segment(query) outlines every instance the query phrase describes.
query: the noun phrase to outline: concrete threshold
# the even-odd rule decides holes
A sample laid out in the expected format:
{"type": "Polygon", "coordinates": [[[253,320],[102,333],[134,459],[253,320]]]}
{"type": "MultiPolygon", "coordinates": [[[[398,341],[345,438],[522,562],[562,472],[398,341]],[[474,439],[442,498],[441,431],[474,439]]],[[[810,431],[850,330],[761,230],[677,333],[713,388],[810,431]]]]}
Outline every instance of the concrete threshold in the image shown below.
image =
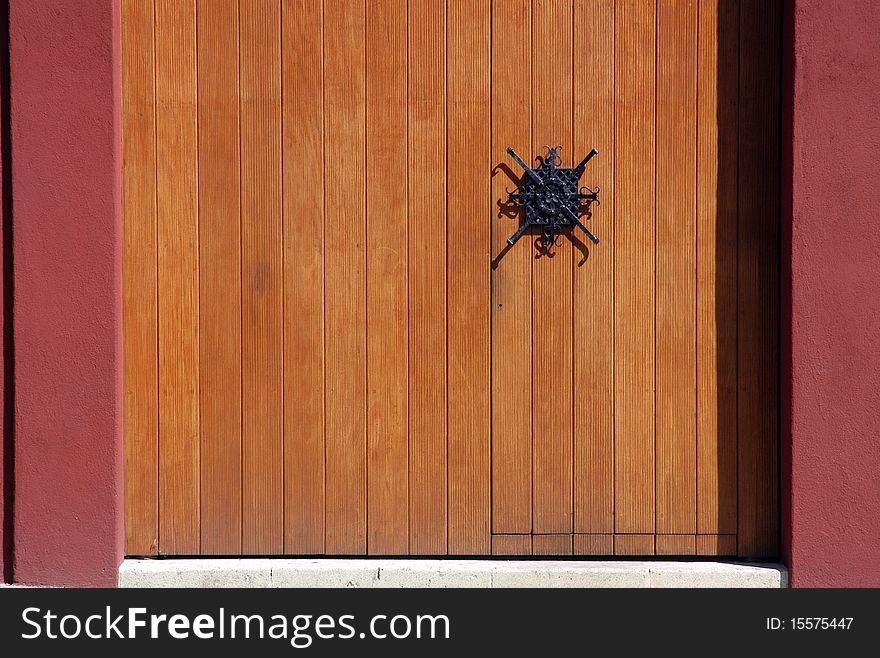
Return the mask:
{"type": "Polygon", "coordinates": [[[769,588],[787,587],[787,571],[783,565],[713,561],[624,561],[409,559],[234,559],[126,559],[120,568],[119,583],[120,587],[175,587],[198,588],[247,587],[366,588],[370,587],[425,588],[492,588],[515,587],[538,588],[549,587],[588,588],[629,587],[638,588],[682,587],[769,588]]]}

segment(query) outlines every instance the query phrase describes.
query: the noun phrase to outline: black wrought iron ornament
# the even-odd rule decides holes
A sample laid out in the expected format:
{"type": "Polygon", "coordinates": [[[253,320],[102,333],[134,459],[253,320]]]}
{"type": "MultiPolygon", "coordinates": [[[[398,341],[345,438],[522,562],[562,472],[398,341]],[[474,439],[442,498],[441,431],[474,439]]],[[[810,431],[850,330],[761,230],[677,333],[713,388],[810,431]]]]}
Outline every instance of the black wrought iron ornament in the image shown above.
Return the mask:
{"type": "Polygon", "coordinates": [[[508,244],[513,245],[526,230],[533,226],[541,227],[542,234],[540,240],[545,248],[556,245],[561,228],[567,226],[575,226],[581,229],[595,245],[600,241],[581,221],[581,215],[588,215],[591,204],[598,203],[598,188],[594,190],[580,183],[580,179],[588,162],[599,152],[593,148],[575,168],[562,168],[560,154],[561,144],[553,148],[546,146],[547,152],[538,167],[530,168],[511,147],[506,150],[523,169],[525,173],[518,188],[508,194],[508,202],[524,208],[524,219],[517,232],[508,239],[508,244]]]}

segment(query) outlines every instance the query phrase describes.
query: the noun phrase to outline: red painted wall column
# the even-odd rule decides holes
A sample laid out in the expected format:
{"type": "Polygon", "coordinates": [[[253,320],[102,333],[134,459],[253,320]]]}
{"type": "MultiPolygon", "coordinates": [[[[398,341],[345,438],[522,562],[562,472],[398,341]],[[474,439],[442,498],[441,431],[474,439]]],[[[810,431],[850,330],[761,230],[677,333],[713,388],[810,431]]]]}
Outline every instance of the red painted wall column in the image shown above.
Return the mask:
{"type": "Polygon", "coordinates": [[[7,381],[13,357],[10,338],[12,330],[8,321],[11,316],[11,306],[8,292],[12,278],[7,271],[11,261],[6,252],[11,248],[10,230],[11,224],[11,198],[8,174],[9,143],[8,116],[8,13],[5,3],[0,3],[0,190],[2,194],[0,201],[0,299],[2,303],[0,314],[0,341],[3,347],[2,360],[0,364],[0,583],[11,581],[11,523],[12,461],[5,453],[11,452],[13,425],[10,412],[15,409],[11,402],[13,389],[7,381]]]}
{"type": "Polygon", "coordinates": [[[790,292],[790,331],[783,326],[783,352],[790,337],[790,377],[784,396],[791,425],[782,430],[790,433],[783,455],[783,535],[793,586],[880,586],[880,218],[880,119],[877,112],[880,105],[880,4],[874,0],[794,0],[790,31],[791,60],[790,143],[783,143],[791,191],[790,292]]]}
{"type": "Polygon", "coordinates": [[[119,0],[9,0],[14,303],[13,307],[15,398],[13,550],[14,582],[58,585],[115,586],[123,548],[122,480],[121,207],[119,0]]]}

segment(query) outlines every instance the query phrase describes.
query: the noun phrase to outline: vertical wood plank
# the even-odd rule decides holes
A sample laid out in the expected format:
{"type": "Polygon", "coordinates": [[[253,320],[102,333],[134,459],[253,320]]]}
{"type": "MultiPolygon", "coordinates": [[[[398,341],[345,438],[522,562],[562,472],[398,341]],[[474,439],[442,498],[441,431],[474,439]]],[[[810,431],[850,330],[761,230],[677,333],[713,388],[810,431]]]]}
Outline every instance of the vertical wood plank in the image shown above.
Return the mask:
{"type": "Polygon", "coordinates": [[[492,555],[501,556],[523,556],[531,554],[532,535],[528,534],[493,534],[491,540],[491,549],[492,555]]]}
{"type": "Polygon", "coordinates": [[[409,124],[408,157],[409,181],[408,185],[409,379],[409,546],[411,554],[445,554],[447,544],[447,474],[446,291],[446,3],[432,0],[410,0],[408,32],[408,120],[409,124]]]}
{"type": "Polygon", "coordinates": [[[701,0],[699,6],[698,103],[697,326],[697,482],[697,532],[705,534],[735,533],[737,524],[737,456],[737,333],[737,104],[738,92],[739,10],[738,1],[701,0]]]}
{"type": "Polygon", "coordinates": [[[614,394],[615,416],[615,531],[625,533],[649,533],[654,531],[654,328],[655,240],[654,214],[655,168],[655,3],[620,0],[616,5],[615,74],[615,253],[614,257],[615,317],[614,394]]]}
{"type": "MultiPolygon", "coordinates": [[[[563,533],[572,531],[573,370],[572,347],[572,266],[574,233],[560,236],[558,245],[538,252],[532,267],[533,286],[532,303],[533,348],[533,531],[537,533],[563,533]]],[[[574,166],[572,150],[572,36],[573,32],[572,0],[537,0],[533,3],[532,66],[537,73],[533,78],[532,153],[545,153],[544,145],[563,145],[564,166],[574,166]]]]}
{"type": "Polygon", "coordinates": [[[367,305],[368,493],[368,552],[372,554],[402,554],[408,551],[408,405],[407,206],[407,173],[400,168],[407,160],[407,0],[376,0],[367,4],[366,29],[367,266],[367,305]]]}
{"type": "MultiPolygon", "coordinates": [[[[587,223],[602,242],[588,251],[588,259],[579,251],[575,251],[573,268],[574,376],[573,396],[574,414],[574,510],[574,531],[580,533],[611,533],[614,529],[614,421],[613,411],[614,325],[614,186],[614,44],[616,31],[613,0],[574,0],[574,128],[572,157],[577,158],[596,148],[601,152],[588,165],[580,182],[600,191],[601,204],[593,209],[593,217],[587,223]]],[[[611,554],[610,535],[607,548],[599,553],[611,554]]]]}
{"type": "Polygon", "coordinates": [[[166,554],[193,554],[199,551],[200,536],[199,501],[199,435],[198,208],[198,174],[196,32],[195,0],[156,0],[157,185],[158,251],[159,469],[159,496],[160,552],[166,554]]]}
{"type": "Polygon", "coordinates": [[[573,537],[573,553],[576,555],[609,556],[614,554],[613,545],[614,536],[611,534],[575,534],[573,537]]]}
{"type": "Polygon", "coordinates": [[[324,108],[325,124],[325,179],[334,183],[327,187],[325,195],[326,240],[325,245],[325,415],[326,430],[325,441],[326,492],[325,541],[327,553],[356,554],[366,552],[366,321],[365,128],[365,6],[363,0],[326,0],[324,30],[325,86],[324,108]]]}
{"type": "Polygon", "coordinates": [[[614,534],[614,555],[655,555],[655,540],[656,536],[653,534],[614,534]]]}
{"type": "Polygon", "coordinates": [[[510,248],[506,240],[518,229],[522,213],[510,213],[504,206],[508,190],[512,190],[524,174],[505,152],[511,146],[526,159],[532,152],[530,116],[531,108],[530,51],[522,45],[531,41],[531,0],[494,0],[492,7],[492,197],[493,203],[492,246],[493,265],[492,278],[492,531],[498,533],[529,533],[532,528],[532,472],[531,397],[532,393],[531,310],[531,265],[534,247],[529,236],[525,235],[510,248]]]}
{"type": "Polygon", "coordinates": [[[282,505],[282,365],[280,357],[283,342],[282,303],[281,157],[280,4],[275,0],[241,0],[241,145],[242,355],[242,552],[249,554],[279,553],[283,548],[282,505]]]}
{"type": "Polygon", "coordinates": [[[778,550],[778,384],[779,216],[779,142],[781,10],[779,6],[752,0],[741,0],[740,7],[739,150],[738,317],[738,416],[739,438],[738,463],[738,553],[744,557],[776,557],[778,550]]]}
{"type": "Polygon", "coordinates": [[[655,543],[657,555],[679,556],[696,554],[696,535],[692,534],[657,534],[655,543]]]}
{"type": "MultiPolygon", "coordinates": [[[[661,533],[696,533],[696,176],[697,12],[696,0],[659,0],[657,10],[657,63],[656,118],[657,142],[656,181],[656,467],[656,532],[661,533]]],[[[662,545],[658,541],[657,550],[684,550],[681,544],[662,545]]]]}
{"type": "Polygon", "coordinates": [[[538,556],[552,556],[571,555],[573,551],[573,536],[570,534],[553,534],[549,535],[533,535],[532,540],[532,554],[538,556]]]}
{"type": "Polygon", "coordinates": [[[133,555],[151,555],[158,551],[158,474],[157,299],[156,120],[154,9],[153,0],[124,0],[122,10],[123,122],[123,186],[124,356],[125,532],[125,553],[133,555]]]}
{"type": "Polygon", "coordinates": [[[206,554],[236,554],[241,552],[241,307],[239,123],[238,3],[225,0],[203,0],[198,4],[199,202],[199,282],[201,482],[201,553],[206,554]]]}
{"type": "Polygon", "coordinates": [[[323,29],[323,0],[284,0],[282,7],[282,65],[283,129],[282,144],[284,268],[284,425],[284,551],[293,554],[318,554],[324,551],[324,208],[323,29]]]}
{"type": "Polygon", "coordinates": [[[704,556],[707,555],[716,556],[732,556],[737,554],[737,538],[735,534],[707,534],[696,536],[696,554],[704,556]]]}
{"type": "Polygon", "coordinates": [[[488,0],[448,0],[448,71],[448,154],[455,158],[448,168],[448,252],[447,271],[448,293],[448,383],[448,551],[453,554],[487,554],[490,550],[490,453],[490,241],[491,207],[490,182],[490,4],[488,0]]]}

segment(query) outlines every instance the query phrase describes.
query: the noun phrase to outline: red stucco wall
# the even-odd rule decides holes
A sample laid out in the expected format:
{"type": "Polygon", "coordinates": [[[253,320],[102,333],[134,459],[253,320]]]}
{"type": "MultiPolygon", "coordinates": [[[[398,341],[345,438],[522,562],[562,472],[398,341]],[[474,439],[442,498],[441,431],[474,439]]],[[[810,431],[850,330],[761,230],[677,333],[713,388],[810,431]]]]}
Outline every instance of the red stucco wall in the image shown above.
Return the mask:
{"type": "Polygon", "coordinates": [[[785,512],[791,527],[783,527],[794,586],[880,586],[880,217],[880,65],[880,3],[875,0],[795,0],[793,20],[793,56],[791,116],[788,168],[791,190],[790,317],[790,410],[790,445],[782,460],[790,473],[785,512]]]}
{"type": "Polygon", "coordinates": [[[8,89],[8,29],[8,18],[5,3],[0,3],[0,187],[3,193],[0,201],[0,282],[2,309],[0,313],[0,341],[3,345],[3,355],[0,364],[0,582],[11,581],[11,534],[9,530],[11,515],[7,515],[12,482],[11,461],[5,458],[5,453],[11,450],[12,424],[6,416],[14,405],[6,403],[12,389],[7,386],[7,368],[12,356],[8,346],[7,317],[9,313],[6,287],[12,279],[6,271],[10,261],[4,252],[12,245],[7,230],[11,222],[11,215],[8,211],[8,187],[6,173],[6,162],[8,155],[8,113],[7,109],[8,89]]]}
{"type": "Polygon", "coordinates": [[[10,36],[14,311],[15,393],[13,571],[15,582],[72,585],[114,585],[122,552],[121,328],[119,17],[118,0],[10,0],[10,36]]]}

